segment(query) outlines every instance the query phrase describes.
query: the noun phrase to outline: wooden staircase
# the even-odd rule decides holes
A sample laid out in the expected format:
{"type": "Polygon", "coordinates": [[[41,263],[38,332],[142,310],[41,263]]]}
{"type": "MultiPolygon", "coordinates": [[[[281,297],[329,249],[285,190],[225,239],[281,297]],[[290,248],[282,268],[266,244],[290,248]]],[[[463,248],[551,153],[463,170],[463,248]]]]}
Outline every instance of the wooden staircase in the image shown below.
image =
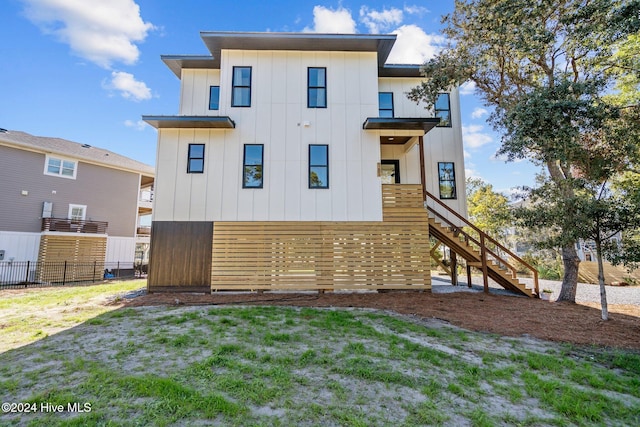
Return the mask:
{"type": "MultiPolygon", "coordinates": [[[[432,194],[425,191],[426,207],[429,217],[428,221],[430,235],[446,246],[458,256],[465,260],[469,277],[471,268],[478,268],[483,274],[484,291],[488,293],[488,278],[490,278],[505,289],[530,297],[537,297],[539,293],[537,270],[442,202],[432,194]],[[533,278],[533,288],[528,287],[517,278],[518,270],[530,270],[533,278]]],[[[455,271],[453,277],[457,276],[455,271]]]]}

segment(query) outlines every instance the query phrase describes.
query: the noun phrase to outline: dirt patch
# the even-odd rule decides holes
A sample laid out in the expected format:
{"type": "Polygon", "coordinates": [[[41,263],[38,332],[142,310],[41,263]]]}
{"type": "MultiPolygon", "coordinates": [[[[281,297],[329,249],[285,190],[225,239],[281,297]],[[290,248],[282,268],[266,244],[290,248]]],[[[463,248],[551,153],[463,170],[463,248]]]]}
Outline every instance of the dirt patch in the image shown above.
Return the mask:
{"type": "Polygon", "coordinates": [[[610,321],[602,321],[599,307],[576,304],[548,302],[535,299],[489,294],[467,293],[435,294],[428,292],[398,292],[383,293],[327,293],[323,294],[307,293],[235,293],[197,294],[148,294],[124,301],[125,306],[173,305],[277,305],[308,307],[356,307],[389,310],[402,314],[443,320],[462,328],[508,336],[529,336],[552,341],[640,350],[640,307],[610,305],[610,321]]]}

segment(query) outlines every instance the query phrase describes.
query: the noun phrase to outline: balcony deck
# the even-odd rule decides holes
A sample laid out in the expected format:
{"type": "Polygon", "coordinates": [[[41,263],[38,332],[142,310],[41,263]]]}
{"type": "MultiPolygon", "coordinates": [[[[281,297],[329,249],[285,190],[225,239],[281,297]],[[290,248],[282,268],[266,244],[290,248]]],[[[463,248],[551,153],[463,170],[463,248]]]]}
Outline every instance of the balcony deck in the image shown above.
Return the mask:
{"type": "Polygon", "coordinates": [[[105,234],[109,223],[104,221],[80,220],[61,218],[42,218],[42,226],[41,231],[62,232],[72,232],[92,234],[105,234]]]}

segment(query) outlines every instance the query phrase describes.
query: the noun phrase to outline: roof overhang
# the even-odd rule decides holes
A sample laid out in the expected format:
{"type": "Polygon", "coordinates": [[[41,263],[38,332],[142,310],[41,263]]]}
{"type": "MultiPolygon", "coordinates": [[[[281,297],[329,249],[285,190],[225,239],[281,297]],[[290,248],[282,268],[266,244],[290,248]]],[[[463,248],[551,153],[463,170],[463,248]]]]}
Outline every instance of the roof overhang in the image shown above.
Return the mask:
{"type": "Polygon", "coordinates": [[[185,68],[194,69],[213,69],[220,68],[220,63],[219,58],[216,60],[212,57],[208,55],[161,55],[162,60],[174,73],[179,78],[181,78],[181,70],[185,68]]]}
{"type": "Polygon", "coordinates": [[[231,129],[235,128],[235,122],[227,116],[142,116],[142,119],[147,123],[157,129],[168,128],[197,128],[220,129],[231,129]]]}
{"type": "Polygon", "coordinates": [[[379,67],[379,72],[378,70],[379,77],[400,77],[419,78],[423,77],[421,70],[422,65],[416,64],[386,64],[382,67],[379,67]]]}
{"type": "Polygon", "coordinates": [[[346,34],[298,33],[234,32],[214,32],[202,31],[201,37],[214,58],[214,62],[219,69],[221,49],[244,50],[280,50],[303,51],[335,51],[358,52],[377,52],[379,68],[383,66],[396,40],[396,35],[346,34]]]}
{"type": "Polygon", "coordinates": [[[440,118],[392,118],[368,117],[363,124],[363,129],[368,130],[422,130],[425,134],[440,123],[440,118]]]}

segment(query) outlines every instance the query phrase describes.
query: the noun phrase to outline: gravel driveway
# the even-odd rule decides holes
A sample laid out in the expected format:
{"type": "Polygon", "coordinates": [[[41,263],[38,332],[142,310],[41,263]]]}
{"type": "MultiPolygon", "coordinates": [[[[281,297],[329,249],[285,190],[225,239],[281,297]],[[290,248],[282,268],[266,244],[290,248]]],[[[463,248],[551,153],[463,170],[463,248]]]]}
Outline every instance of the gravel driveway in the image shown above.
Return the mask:
{"type": "MultiPolygon", "coordinates": [[[[473,275],[472,280],[473,285],[471,289],[467,288],[466,276],[461,275],[458,279],[459,281],[459,286],[452,286],[450,279],[446,276],[440,276],[432,275],[432,293],[439,293],[464,292],[483,292],[482,277],[473,275]]],[[[624,304],[640,306],[640,286],[606,286],[606,294],[608,304],[624,304]]],[[[589,302],[600,303],[600,290],[598,285],[591,284],[579,283],[576,295],[576,302],[589,302]]],[[[545,280],[540,279],[539,282],[540,289],[551,289],[553,292],[552,299],[556,299],[560,292],[561,286],[561,281],[545,280]]],[[[513,293],[504,289],[490,279],[490,293],[517,296],[513,293]]],[[[522,282],[532,285],[533,281],[530,279],[521,279],[522,282]]]]}

